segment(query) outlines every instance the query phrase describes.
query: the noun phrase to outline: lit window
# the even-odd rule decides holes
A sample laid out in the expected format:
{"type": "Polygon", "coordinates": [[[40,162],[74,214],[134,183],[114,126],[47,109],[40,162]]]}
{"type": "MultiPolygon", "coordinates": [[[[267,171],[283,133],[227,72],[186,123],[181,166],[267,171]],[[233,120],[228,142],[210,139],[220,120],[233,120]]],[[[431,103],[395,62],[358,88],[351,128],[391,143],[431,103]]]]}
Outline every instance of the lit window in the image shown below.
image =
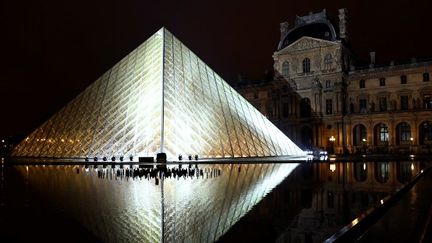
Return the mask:
{"type": "Polygon", "coordinates": [[[388,132],[388,128],[385,124],[381,123],[379,127],[379,139],[381,142],[385,142],[388,141],[389,136],[388,132]]]}
{"type": "Polygon", "coordinates": [[[423,73],[423,81],[429,81],[430,79],[429,78],[429,74],[430,73],[427,72],[423,73]]]}
{"type": "Polygon", "coordinates": [[[309,58],[305,58],[303,61],[303,73],[309,73],[310,71],[310,60],[309,58]]]}
{"type": "Polygon", "coordinates": [[[406,75],[402,75],[401,74],[400,79],[401,84],[406,84],[407,82],[407,76],[406,75]]]}
{"type": "Polygon", "coordinates": [[[385,78],[380,78],[379,81],[379,85],[381,86],[385,86],[385,78]]]}
{"type": "Polygon", "coordinates": [[[359,84],[360,88],[365,88],[365,80],[361,79],[363,80],[360,80],[359,84]]]}
{"type": "Polygon", "coordinates": [[[289,74],[289,63],[286,61],[285,61],[282,66],[282,75],[284,76],[288,76],[289,74]]]}
{"type": "Polygon", "coordinates": [[[430,94],[427,94],[423,95],[423,108],[427,109],[431,109],[432,107],[432,95],[430,94]]]}

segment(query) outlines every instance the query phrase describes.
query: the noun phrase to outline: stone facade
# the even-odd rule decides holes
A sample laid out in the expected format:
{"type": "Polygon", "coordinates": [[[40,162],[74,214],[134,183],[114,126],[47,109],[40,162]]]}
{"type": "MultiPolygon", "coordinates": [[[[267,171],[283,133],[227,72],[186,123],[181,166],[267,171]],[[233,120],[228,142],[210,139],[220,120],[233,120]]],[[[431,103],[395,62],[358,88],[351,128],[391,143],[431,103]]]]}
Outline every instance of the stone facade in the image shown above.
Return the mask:
{"type": "Polygon", "coordinates": [[[342,8],[339,12],[339,25],[336,29],[329,19],[325,10],[321,12],[301,17],[297,16],[294,27],[289,30],[287,21],[281,24],[281,37],[277,51],[273,54],[275,75],[272,81],[249,84],[240,84],[237,88],[249,101],[272,121],[294,141],[304,147],[321,147],[335,153],[394,152],[406,153],[429,152],[432,141],[432,85],[428,78],[432,70],[432,62],[421,62],[414,60],[404,64],[390,64],[378,67],[375,63],[375,52],[371,53],[371,61],[368,67],[364,68],[357,67],[348,43],[346,10],[342,8]]]}

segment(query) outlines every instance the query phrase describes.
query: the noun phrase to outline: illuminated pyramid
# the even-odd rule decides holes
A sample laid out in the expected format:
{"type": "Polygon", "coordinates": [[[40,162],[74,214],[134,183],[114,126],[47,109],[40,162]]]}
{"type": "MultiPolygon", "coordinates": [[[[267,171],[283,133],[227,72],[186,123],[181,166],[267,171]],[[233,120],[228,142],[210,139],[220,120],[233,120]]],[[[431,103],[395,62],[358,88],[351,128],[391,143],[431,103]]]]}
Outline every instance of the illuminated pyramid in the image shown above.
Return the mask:
{"type": "Polygon", "coordinates": [[[197,155],[201,158],[261,157],[286,155],[301,156],[305,154],[287,137],[166,29],[162,28],[108,71],[19,144],[13,152],[12,156],[68,158],[103,157],[153,156],[159,152],[166,152],[168,159],[176,159],[178,155],[197,155]]]}

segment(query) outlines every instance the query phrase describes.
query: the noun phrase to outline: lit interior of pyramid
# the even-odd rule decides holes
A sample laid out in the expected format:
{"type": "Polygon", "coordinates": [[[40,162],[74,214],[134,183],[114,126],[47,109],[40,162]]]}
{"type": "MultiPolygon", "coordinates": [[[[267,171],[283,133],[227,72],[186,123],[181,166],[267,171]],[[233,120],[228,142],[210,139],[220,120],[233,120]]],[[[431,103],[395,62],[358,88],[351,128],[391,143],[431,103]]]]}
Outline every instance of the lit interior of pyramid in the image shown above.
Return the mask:
{"type": "Polygon", "coordinates": [[[180,156],[197,155],[201,158],[262,157],[287,155],[294,156],[301,156],[305,154],[286,136],[183,44],[168,31],[162,28],[105,73],[97,80],[32,133],[14,149],[13,155],[25,157],[78,158],[90,157],[107,158],[154,156],[160,152],[166,153],[169,160],[173,160],[180,156]]]}

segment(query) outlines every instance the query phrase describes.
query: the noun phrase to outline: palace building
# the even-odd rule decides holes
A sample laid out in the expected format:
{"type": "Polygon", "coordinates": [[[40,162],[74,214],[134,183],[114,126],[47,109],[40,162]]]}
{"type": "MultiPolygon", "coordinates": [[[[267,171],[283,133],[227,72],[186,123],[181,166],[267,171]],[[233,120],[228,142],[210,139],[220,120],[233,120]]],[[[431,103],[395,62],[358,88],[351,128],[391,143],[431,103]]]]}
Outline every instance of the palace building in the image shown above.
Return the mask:
{"type": "Polygon", "coordinates": [[[432,85],[430,79],[432,68],[432,62],[413,59],[404,63],[391,62],[385,65],[376,65],[375,60],[375,52],[370,52],[370,63],[366,66],[359,65],[350,48],[347,33],[347,9],[339,9],[338,24],[334,24],[329,18],[325,10],[296,18],[295,23],[292,27],[286,22],[280,24],[281,37],[277,49],[273,54],[275,75],[271,81],[250,83],[240,82],[236,89],[289,137],[304,148],[311,147],[320,147],[334,153],[426,153],[431,151],[432,139],[432,85]]]}

